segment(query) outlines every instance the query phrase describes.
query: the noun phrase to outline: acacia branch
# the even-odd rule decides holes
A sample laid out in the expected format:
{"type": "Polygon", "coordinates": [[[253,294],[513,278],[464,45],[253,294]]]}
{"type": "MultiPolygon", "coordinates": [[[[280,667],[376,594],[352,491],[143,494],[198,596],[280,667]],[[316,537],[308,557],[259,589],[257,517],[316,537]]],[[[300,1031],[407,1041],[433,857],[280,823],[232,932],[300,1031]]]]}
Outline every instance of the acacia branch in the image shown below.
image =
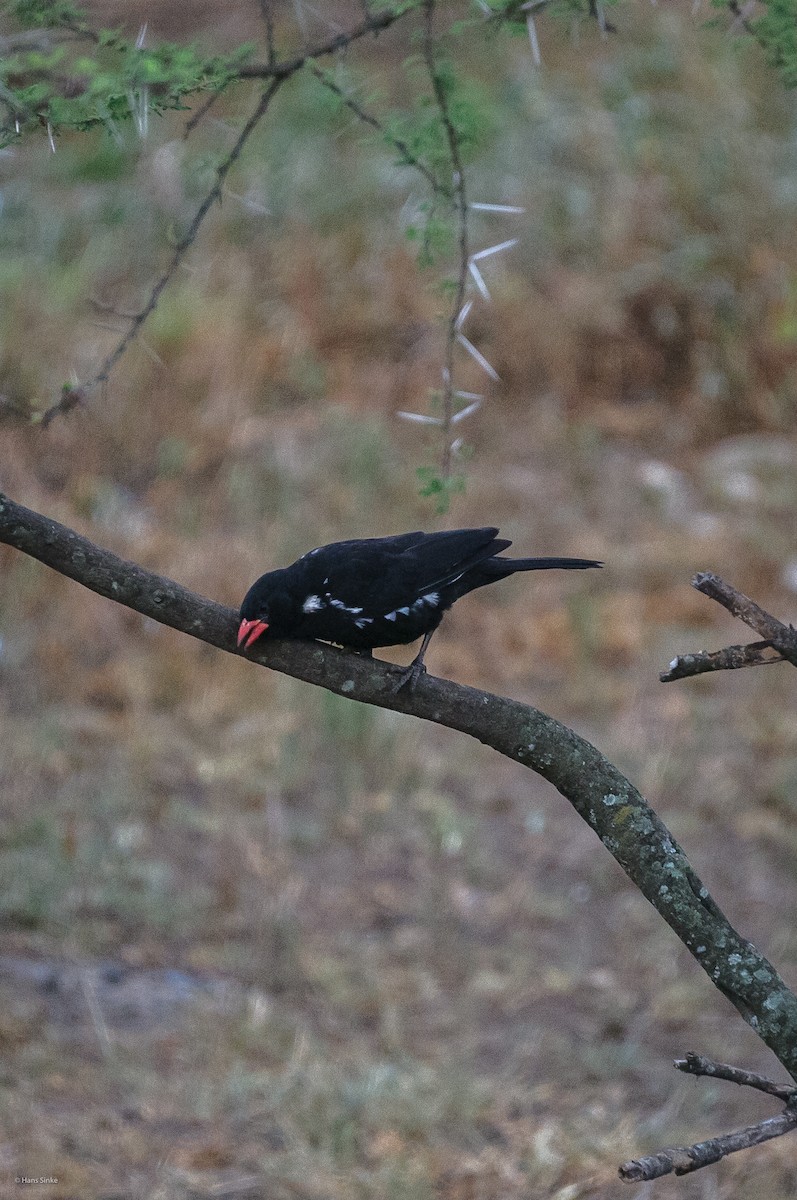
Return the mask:
{"type": "Polygon", "coordinates": [[[141,329],[157,306],[162,293],[173,278],[185,255],[194,242],[201,226],[213,205],[220,200],[227,175],[239,157],[247,141],[265,114],[278,88],[316,58],[329,56],[370,34],[376,35],[389,27],[412,10],[413,5],[408,3],[380,13],[370,14],[358,25],[334,36],[291,59],[278,61],[273,41],[273,26],[267,21],[267,64],[243,66],[219,89],[210,96],[189,121],[184,132],[187,137],[198,122],[202,119],[221,93],[234,82],[249,79],[262,80],[266,86],[253,113],[247,121],[233,147],[217,168],[215,183],[198,208],[186,232],[175,247],[169,264],[154,284],[144,305],[133,317],[128,328],[92,378],[80,384],[64,386],[59,399],[41,414],[41,422],[46,428],[56,416],[63,415],[82,404],[89,395],[107,382],[116,365],[139,335],[141,329]]]}
{"type": "Polygon", "coordinates": [[[113,351],[108,355],[99,370],[91,380],[77,387],[64,387],[60,400],[43,413],[42,422],[46,427],[56,416],[73,408],[99,386],[107,382],[114,367],[138,335],[143,325],[155,309],[162,293],[174,275],[188,250],[195,240],[205,218],[215,202],[221,197],[225,180],[230,170],[239,157],[247,141],[265,114],[282,80],[274,79],[264,91],[254,111],[245,124],[235,144],[217,170],[215,183],[198,208],[186,232],[175,247],[169,264],[153,287],[145,304],[133,317],[128,328],[113,351]]]}
{"type": "Polygon", "coordinates": [[[766,665],[785,660],[797,667],[797,630],[774,617],[743,593],[713,573],[701,572],[693,577],[691,586],[715,601],[762,636],[763,641],[742,645],[731,646],[714,652],[701,651],[675,657],[660,677],[660,682],[669,682],[712,671],[766,665]]]}
{"type": "MultiPolygon", "coordinates": [[[[403,672],[397,667],[322,644],[284,641],[255,646],[248,659],[348,698],[431,721],[465,733],[549,780],[585,820],[634,883],[668,923],[713,982],[776,1055],[788,1072],[797,1080],[797,999],[769,962],[731,926],[665,825],[636,789],[594,746],[558,721],[523,703],[436,678],[424,676],[413,693],[395,690],[403,672]]],[[[237,614],[133,563],[125,561],[64,526],[13,502],[0,492],[0,541],[28,554],[93,591],[229,653],[236,654],[237,614]]]]}
{"type": "Polygon", "coordinates": [[[423,37],[424,57],[448,146],[452,180],[450,196],[457,223],[458,269],[447,327],[443,377],[441,430],[444,438],[441,466],[442,479],[450,478],[452,463],[452,439],[451,434],[454,412],[454,357],[463,309],[468,274],[469,248],[468,212],[465,179],[460,147],[460,139],[452,117],[448,93],[437,59],[434,32],[435,0],[424,0],[424,20],[423,37]]]}

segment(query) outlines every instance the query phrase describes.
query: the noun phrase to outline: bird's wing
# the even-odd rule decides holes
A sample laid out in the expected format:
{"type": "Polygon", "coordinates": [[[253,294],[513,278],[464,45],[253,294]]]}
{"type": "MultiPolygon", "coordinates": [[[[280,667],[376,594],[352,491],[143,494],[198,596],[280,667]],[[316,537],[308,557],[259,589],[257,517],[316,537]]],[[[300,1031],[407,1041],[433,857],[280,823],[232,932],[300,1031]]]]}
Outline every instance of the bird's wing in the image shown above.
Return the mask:
{"type": "Polygon", "coordinates": [[[337,553],[330,567],[329,586],[330,592],[347,605],[361,606],[366,613],[383,614],[411,604],[421,596],[432,592],[457,578],[482,560],[506,549],[510,542],[495,538],[498,530],[490,529],[456,529],[441,533],[403,535],[399,538],[375,538],[370,541],[349,542],[343,558],[337,553]]]}
{"type": "Polygon", "coordinates": [[[507,540],[497,538],[498,529],[488,528],[447,531],[427,535],[423,541],[411,547],[401,555],[400,565],[406,579],[419,588],[440,586],[465,572],[477,563],[498,553],[512,544],[507,540]]]}
{"type": "Polygon", "coordinates": [[[391,551],[399,553],[430,536],[422,531],[414,531],[405,534],[380,538],[346,540],[325,545],[311,550],[302,555],[299,562],[316,557],[321,554],[325,559],[333,557],[338,558],[358,553],[361,549],[366,548],[368,552],[383,550],[387,553],[391,551]]]}

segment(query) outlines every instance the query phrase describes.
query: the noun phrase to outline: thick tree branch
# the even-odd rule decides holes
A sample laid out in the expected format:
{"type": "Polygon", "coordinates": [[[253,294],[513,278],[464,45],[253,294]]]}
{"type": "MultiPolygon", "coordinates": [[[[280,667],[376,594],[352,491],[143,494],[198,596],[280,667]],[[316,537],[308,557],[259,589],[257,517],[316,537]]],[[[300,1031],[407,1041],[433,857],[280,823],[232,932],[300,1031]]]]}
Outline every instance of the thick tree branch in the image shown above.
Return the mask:
{"type": "MultiPolygon", "coordinates": [[[[772,1050],[790,1074],[797,1079],[797,1000],[772,965],[730,925],[665,825],[629,781],[590,743],[552,718],[525,704],[432,677],[422,677],[414,693],[395,690],[401,669],[320,643],[274,642],[252,652],[250,660],[352,699],[405,713],[464,732],[549,780],[572,804],[632,880],[680,938],[712,980],[772,1050]]],[[[237,613],[96,546],[77,533],[0,495],[0,540],[33,557],[97,593],[228,652],[236,654],[237,613]]]]}
{"type": "Polygon", "coordinates": [[[785,660],[797,667],[797,630],[773,617],[750,598],[711,572],[700,572],[692,578],[692,586],[718,603],[761,635],[764,641],[743,645],[736,645],[712,652],[701,651],[679,656],[672,660],[667,670],[660,674],[660,682],[669,682],[713,671],[763,665],[785,660]]]}

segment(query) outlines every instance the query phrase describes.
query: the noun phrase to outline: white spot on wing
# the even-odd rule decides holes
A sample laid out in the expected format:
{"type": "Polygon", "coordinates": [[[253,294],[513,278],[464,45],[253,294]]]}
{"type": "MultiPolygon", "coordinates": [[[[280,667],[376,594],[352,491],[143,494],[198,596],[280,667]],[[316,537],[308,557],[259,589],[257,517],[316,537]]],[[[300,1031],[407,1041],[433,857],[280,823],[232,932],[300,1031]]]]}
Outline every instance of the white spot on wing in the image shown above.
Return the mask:
{"type": "Polygon", "coordinates": [[[355,624],[358,628],[363,629],[369,624],[373,623],[373,618],[359,618],[355,620],[355,624]]]}
{"type": "Polygon", "coordinates": [[[394,611],[385,615],[385,620],[392,621],[396,621],[397,617],[397,613],[394,611]]]}
{"type": "Polygon", "coordinates": [[[400,614],[408,616],[410,612],[409,606],[405,606],[397,610],[400,614]]]}
{"type": "Polygon", "coordinates": [[[302,607],[302,611],[305,613],[311,613],[319,610],[324,606],[323,602],[319,596],[310,594],[304,601],[302,607]]]}
{"type": "Polygon", "coordinates": [[[338,599],[331,599],[330,604],[334,607],[342,611],[355,615],[360,613],[363,611],[362,607],[352,607],[348,606],[342,601],[338,599]]]}

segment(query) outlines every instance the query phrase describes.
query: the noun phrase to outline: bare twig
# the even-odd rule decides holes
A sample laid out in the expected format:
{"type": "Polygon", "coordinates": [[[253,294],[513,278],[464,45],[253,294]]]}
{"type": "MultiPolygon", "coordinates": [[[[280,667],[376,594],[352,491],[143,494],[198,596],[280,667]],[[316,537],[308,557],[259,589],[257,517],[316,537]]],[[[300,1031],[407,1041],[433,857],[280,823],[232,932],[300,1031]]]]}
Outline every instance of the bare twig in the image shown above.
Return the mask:
{"type": "Polygon", "coordinates": [[[186,123],[183,133],[183,138],[187,139],[193,131],[201,122],[210,110],[224,93],[231,80],[224,87],[220,88],[209,95],[205,99],[192,114],[186,123]]]}
{"type": "Polygon", "coordinates": [[[788,1108],[781,1114],[766,1119],[752,1126],[686,1147],[672,1147],[666,1148],[653,1155],[625,1163],[619,1169],[620,1178],[625,1182],[641,1182],[659,1178],[668,1174],[683,1175],[715,1163],[732,1153],[749,1148],[793,1131],[797,1125],[797,1109],[788,1108]]]}
{"type": "Polygon", "coordinates": [[[619,1169],[620,1178],[626,1182],[648,1181],[671,1173],[682,1175],[715,1163],[727,1155],[788,1133],[797,1126],[797,1088],[792,1084],[779,1084],[757,1073],[728,1064],[721,1063],[689,1051],[684,1058],[675,1060],[674,1067],[689,1075],[719,1079],[751,1088],[784,1101],[788,1107],[779,1116],[767,1118],[755,1125],[687,1147],[668,1147],[650,1156],[623,1164],[619,1169]]]}
{"type": "Polygon", "coordinates": [[[693,587],[722,605],[733,615],[755,630],[760,636],[771,642],[773,647],[795,666],[797,666],[797,631],[790,625],[786,625],[764,610],[750,598],[711,572],[704,572],[696,575],[692,581],[693,587]]]}
{"type": "Polygon", "coordinates": [[[720,1063],[689,1051],[683,1059],[674,1060],[674,1067],[686,1074],[720,1079],[742,1086],[746,1086],[778,1098],[787,1103],[793,1101],[797,1094],[797,1086],[786,1084],[779,1084],[757,1073],[731,1065],[720,1063]]]}
{"type": "Polygon", "coordinates": [[[454,354],[460,331],[469,265],[469,233],[466,188],[458,134],[452,119],[447,92],[437,64],[434,31],[435,0],[424,0],[424,57],[448,144],[452,173],[453,204],[457,219],[459,262],[454,294],[447,329],[443,375],[442,404],[442,432],[444,440],[441,467],[442,478],[447,479],[451,476],[452,454],[452,424],[455,406],[454,385],[454,354]]]}
{"type": "Polygon", "coordinates": [[[701,651],[679,656],[672,660],[667,670],[659,675],[660,682],[670,682],[713,671],[738,669],[752,666],[769,665],[783,661],[783,656],[774,651],[770,640],[742,645],[733,645],[713,652],[701,651]]]}
{"type": "Polygon", "coordinates": [[[712,671],[770,664],[784,659],[797,667],[797,630],[774,617],[743,593],[713,573],[703,572],[693,576],[692,586],[718,603],[761,635],[764,641],[741,646],[731,646],[715,652],[698,652],[676,657],[659,677],[662,682],[668,682],[712,671]]]}

